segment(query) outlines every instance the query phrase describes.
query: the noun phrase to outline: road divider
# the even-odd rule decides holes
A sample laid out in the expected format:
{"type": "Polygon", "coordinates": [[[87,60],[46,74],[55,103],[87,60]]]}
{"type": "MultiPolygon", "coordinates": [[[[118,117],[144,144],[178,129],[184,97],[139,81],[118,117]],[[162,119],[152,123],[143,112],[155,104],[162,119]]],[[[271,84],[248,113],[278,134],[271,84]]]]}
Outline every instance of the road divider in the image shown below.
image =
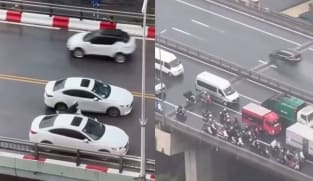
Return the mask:
{"type": "MultiPolygon", "coordinates": [[[[41,25],[49,27],[56,27],[66,29],[73,29],[90,31],[94,30],[111,29],[120,29],[127,32],[131,35],[136,36],[143,36],[144,30],[143,26],[139,25],[128,24],[118,23],[111,21],[106,21],[94,20],[74,18],[65,16],[54,16],[56,15],[51,16],[42,14],[31,13],[27,13],[22,11],[14,10],[4,10],[0,9],[0,20],[2,20],[11,22],[15,22],[23,24],[28,24],[41,25]]],[[[155,26],[147,26],[146,33],[145,37],[150,38],[155,38],[155,26]]]]}

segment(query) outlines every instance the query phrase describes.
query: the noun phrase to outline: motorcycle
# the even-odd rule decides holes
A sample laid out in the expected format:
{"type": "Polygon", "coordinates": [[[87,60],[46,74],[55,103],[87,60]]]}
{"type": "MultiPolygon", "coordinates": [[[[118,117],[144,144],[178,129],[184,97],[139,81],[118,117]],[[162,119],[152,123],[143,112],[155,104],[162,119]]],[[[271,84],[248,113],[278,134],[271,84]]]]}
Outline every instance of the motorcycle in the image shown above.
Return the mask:
{"type": "Polygon", "coordinates": [[[207,110],[206,111],[202,113],[202,120],[205,122],[212,122],[213,120],[213,116],[211,112],[207,110]]]}
{"type": "Polygon", "coordinates": [[[74,102],[72,105],[63,111],[57,110],[56,111],[57,114],[65,113],[68,114],[82,114],[81,110],[77,107],[79,106],[78,102],[74,102]]]}
{"type": "Polygon", "coordinates": [[[204,123],[203,128],[202,128],[205,132],[210,134],[211,135],[216,135],[217,133],[217,129],[215,123],[204,123]]]}
{"type": "Polygon", "coordinates": [[[187,120],[186,111],[182,106],[178,106],[177,110],[176,111],[176,118],[178,121],[185,122],[187,120]]]}
{"type": "Polygon", "coordinates": [[[207,93],[209,92],[203,91],[201,91],[199,95],[198,93],[197,100],[205,105],[210,105],[212,102],[211,96],[207,93]]]}
{"type": "Polygon", "coordinates": [[[193,95],[192,91],[188,91],[184,93],[183,96],[185,97],[186,101],[186,106],[184,107],[188,107],[193,106],[198,102],[196,102],[196,98],[194,94],[193,95]]]}

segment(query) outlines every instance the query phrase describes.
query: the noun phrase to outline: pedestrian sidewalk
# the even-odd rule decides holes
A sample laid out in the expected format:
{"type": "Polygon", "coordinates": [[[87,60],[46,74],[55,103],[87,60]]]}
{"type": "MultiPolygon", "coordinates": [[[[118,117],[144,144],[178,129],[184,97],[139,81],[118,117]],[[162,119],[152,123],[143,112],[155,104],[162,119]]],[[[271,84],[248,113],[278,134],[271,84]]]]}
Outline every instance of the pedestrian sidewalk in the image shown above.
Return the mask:
{"type": "Polygon", "coordinates": [[[309,11],[310,9],[310,3],[313,8],[313,0],[308,0],[310,1],[305,2],[290,8],[283,11],[281,12],[284,14],[288,15],[292,17],[298,17],[302,14],[309,11]]]}

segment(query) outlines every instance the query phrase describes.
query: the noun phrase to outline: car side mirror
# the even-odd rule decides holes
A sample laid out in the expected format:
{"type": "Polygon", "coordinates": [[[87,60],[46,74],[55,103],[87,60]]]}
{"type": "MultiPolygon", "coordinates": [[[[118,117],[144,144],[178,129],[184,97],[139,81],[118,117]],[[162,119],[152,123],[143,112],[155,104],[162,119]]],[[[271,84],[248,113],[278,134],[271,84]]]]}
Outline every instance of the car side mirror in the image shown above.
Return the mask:
{"type": "Polygon", "coordinates": [[[89,143],[89,140],[87,139],[82,140],[85,142],[83,143],[89,143]]]}
{"type": "Polygon", "coordinates": [[[93,100],[95,101],[99,101],[100,99],[96,97],[94,97],[93,100]]]}

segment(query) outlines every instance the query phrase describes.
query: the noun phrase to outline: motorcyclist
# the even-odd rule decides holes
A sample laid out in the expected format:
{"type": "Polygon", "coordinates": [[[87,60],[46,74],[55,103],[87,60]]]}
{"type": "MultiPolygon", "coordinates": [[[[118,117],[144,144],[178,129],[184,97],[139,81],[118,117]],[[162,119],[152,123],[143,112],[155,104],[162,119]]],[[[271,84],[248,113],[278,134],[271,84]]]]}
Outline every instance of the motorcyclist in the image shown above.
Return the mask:
{"type": "Polygon", "coordinates": [[[186,120],[186,116],[185,112],[186,112],[184,107],[180,105],[177,107],[176,114],[176,118],[181,121],[185,121],[186,120]]]}

